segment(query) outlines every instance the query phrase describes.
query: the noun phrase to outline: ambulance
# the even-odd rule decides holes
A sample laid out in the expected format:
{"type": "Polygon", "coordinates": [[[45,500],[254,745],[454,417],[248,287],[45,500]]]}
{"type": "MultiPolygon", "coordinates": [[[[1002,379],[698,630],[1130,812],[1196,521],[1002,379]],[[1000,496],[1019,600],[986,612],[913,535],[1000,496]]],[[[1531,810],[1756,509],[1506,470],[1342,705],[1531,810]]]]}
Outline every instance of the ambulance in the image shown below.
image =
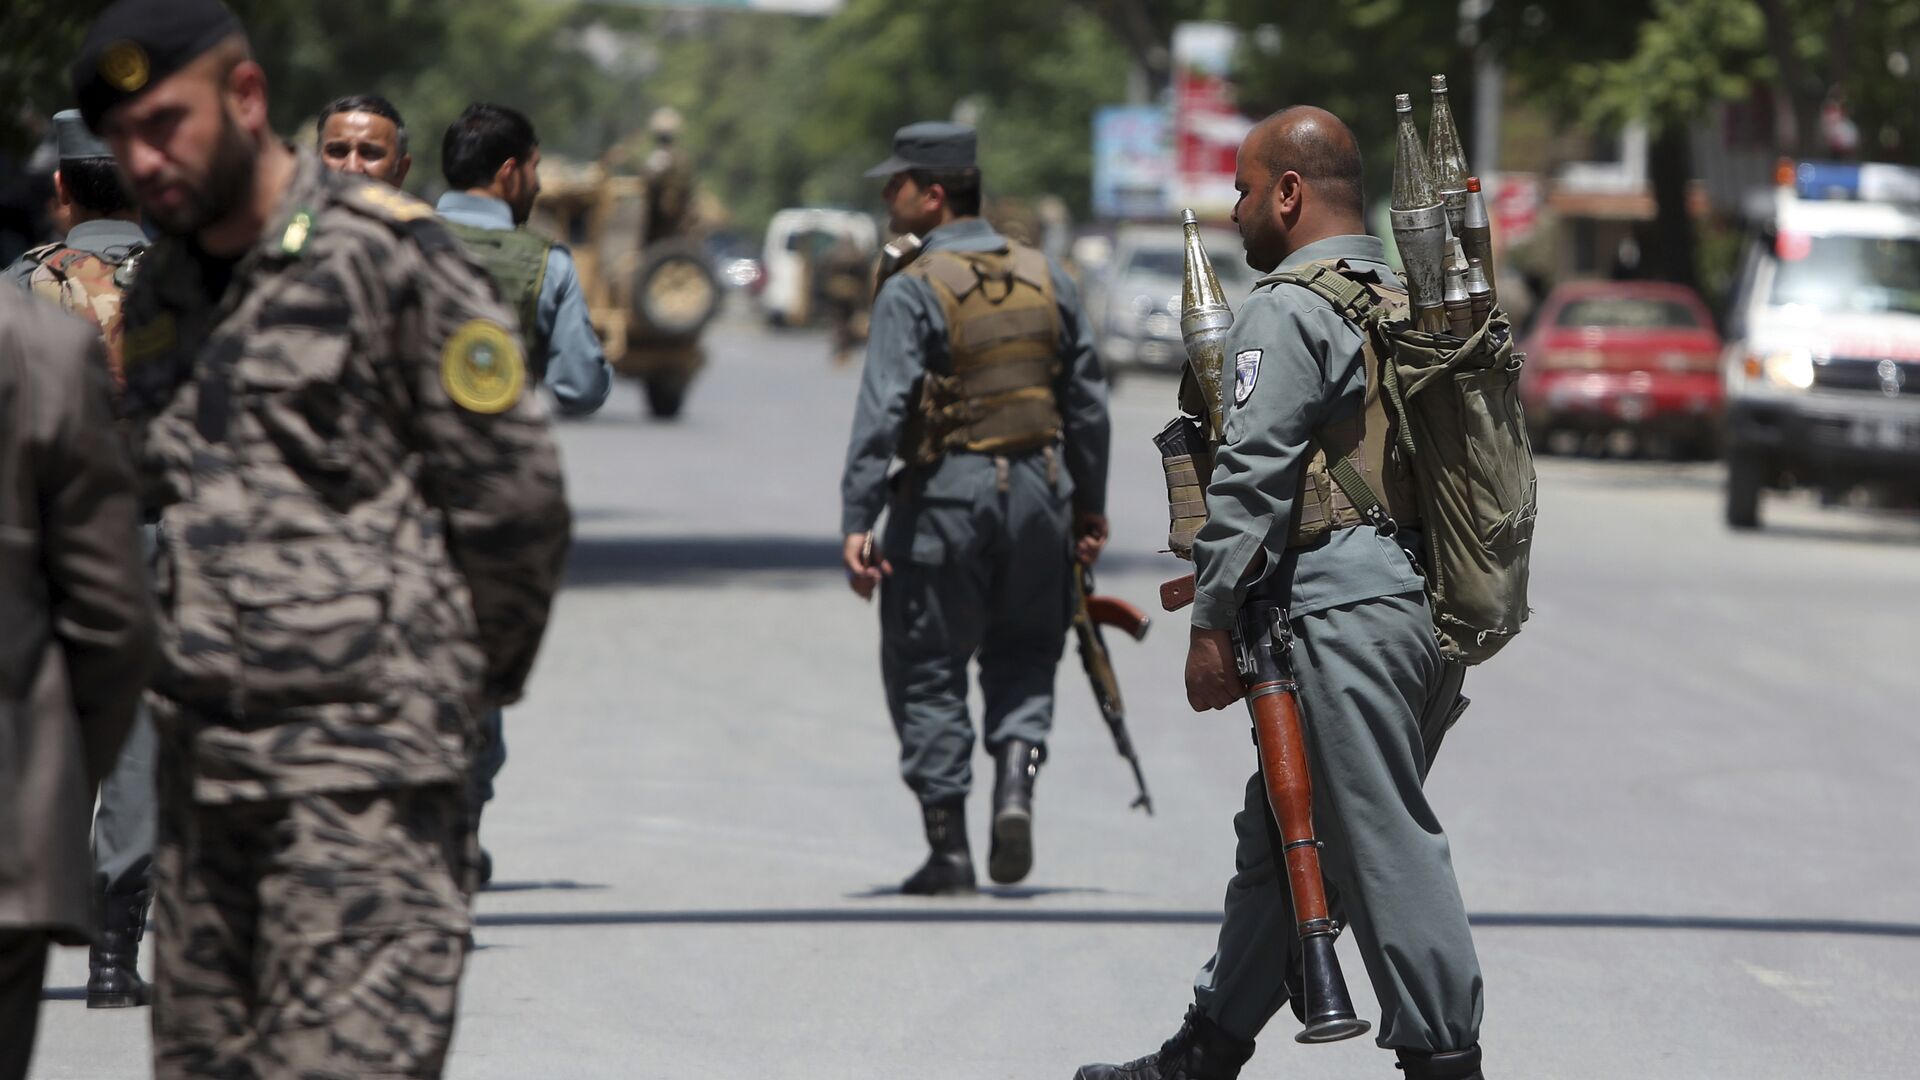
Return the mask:
{"type": "Polygon", "coordinates": [[[1886,164],[1783,163],[1769,205],[1752,236],[1731,307],[1723,361],[1726,395],[1726,521],[1733,529],[1759,528],[1763,493],[1801,488],[1817,490],[1830,503],[1859,488],[1890,504],[1920,502],[1920,170],[1886,164]]]}

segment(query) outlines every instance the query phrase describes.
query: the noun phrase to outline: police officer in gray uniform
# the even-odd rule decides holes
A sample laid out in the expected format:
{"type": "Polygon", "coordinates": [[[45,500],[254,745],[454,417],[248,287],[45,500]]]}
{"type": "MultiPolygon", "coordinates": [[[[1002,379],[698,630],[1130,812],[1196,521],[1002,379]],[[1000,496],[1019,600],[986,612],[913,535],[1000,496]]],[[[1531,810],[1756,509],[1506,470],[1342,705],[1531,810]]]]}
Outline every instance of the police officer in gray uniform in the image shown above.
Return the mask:
{"type": "Polygon", "coordinates": [[[1044,254],[1003,238],[982,220],[973,128],[951,123],[918,123],[899,129],[891,158],[866,174],[889,179],[885,191],[893,230],[923,236],[924,251],[880,289],[842,484],[844,552],[851,587],[864,598],[881,588],[882,670],[890,712],[901,743],[902,776],[921,802],[930,857],[901,887],[912,895],[970,892],[976,885],[964,814],[974,740],[967,704],[967,666],[977,655],[984,701],[983,738],[997,765],[989,872],[998,883],[1021,881],[1032,865],[1032,790],[1051,726],[1055,670],[1070,621],[1071,559],[1096,560],[1108,534],[1104,510],[1109,434],[1105,381],[1073,283],[1044,254]],[[871,532],[884,506],[889,521],[877,546],[871,532]],[[897,456],[905,466],[889,481],[888,468],[897,456]]]}
{"type": "Polygon", "coordinates": [[[118,170],[108,149],[87,129],[77,109],[55,113],[53,121],[60,163],[55,175],[56,194],[68,219],[68,232],[59,242],[30,249],[3,271],[6,279],[22,288],[27,288],[34,271],[65,249],[84,252],[117,262],[146,245],[147,239],[138,222],[138,214],[119,177],[118,170]]]}
{"type": "MultiPolygon", "coordinates": [[[[63,240],[31,250],[6,270],[6,278],[25,290],[44,291],[91,320],[113,344],[118,342],[120,297],[126,285],[123,272],[148,242],[109,149],[88,130],[79,110],[66,110],[53,115],[60,162],[55,185],[71,225],[63,240]],[[93,260],[75,259],[69,252],[93,256],[93,260]]],[[[114,1008],[147,1005],[150,992],[135,967],[147,913],[156,819],[155,737],[150,714],[141,707],[113,769],[101,783],[93,830],[94,898],[103,931],[91,947],[86,1003],[89,1008],[114,1008]]],[[[145,534],[150,553],[153,535],[149,526],[145,534]]]]}
{"type": "MultiPolygon", "coordinates": [[[[1482,976],[1444,833],[1421,788],[1440,735],[1462,706],[1460,669],[1441,660],[1422,584],[1416,528],[1339,527],[1351,517],[1327,501],[1320,437],[1344,424],[1384,422],[1385,413],[1370,400],[1361,331],[1304,287],[1270,282],[1257,287],[1240,309],[1231,334],[1232,400],[1206,499],[1208,518],[1193,547],[1198,584],[1186,674],[1189,702],[1198,711],[1225,709],[1243,697],[1228,630],[1248,597],[1276,600],[1288,610],[1296,640],[1292,651],[1311,762],[1314,818],[1331,895],[1355,938],[1382,1011],[1377,1042],[1396,1051],[1407,1080],[1478,1080],[1482,976]]],[[[1156,1053],[1121,1066],[1086,1066],[1076,1080],[1231,1080],[1252,1054],[1254,1037],[1289,1000],[1301,956],[1285,873],[1276,865],[1265,786],[1256,771],[1235,824],[1238,846],[1216,953],[1200,972],[1185,1025],[1156,1053]]],[[[1239,151],[1236,215],[1250,267],[1263,271],[1335,263],[1397,289],[1380,240],[1363,233],[1360,154],[1347,126],[1323,110],[1298,106],[1256,126],[1239,151]]],[[[1360,468],[1388,486],[1403,482],[1393,464],[1358,457],[1360,468]]]]}

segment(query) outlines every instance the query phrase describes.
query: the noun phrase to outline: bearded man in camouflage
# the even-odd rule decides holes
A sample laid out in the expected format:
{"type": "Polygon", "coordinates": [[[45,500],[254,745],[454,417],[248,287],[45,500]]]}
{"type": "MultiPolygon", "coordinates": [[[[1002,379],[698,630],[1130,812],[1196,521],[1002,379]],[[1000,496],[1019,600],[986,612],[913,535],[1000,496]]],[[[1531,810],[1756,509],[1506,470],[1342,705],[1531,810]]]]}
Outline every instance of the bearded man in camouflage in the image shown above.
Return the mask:
{"type": "Polygon", "coordinates": [[[470,926],[473,845],[462,790],[477,713],[519,697],[543,632],[570,530],[557,456],[509,314],[426,205],[376,181],[333,173],[271,134],[264,77],[234,16],[216,0],[117,0],[93,25],[70,74],[84,116],[113,152],[146,216],[164,232],[125,303],[123,406],[147,514],[160,525],[155,577],[164,623],[153,710],[160,741],[160,829],[156,856],[154,1048],[157,1077],[440,1076],[450,1042],[470,926]]]}

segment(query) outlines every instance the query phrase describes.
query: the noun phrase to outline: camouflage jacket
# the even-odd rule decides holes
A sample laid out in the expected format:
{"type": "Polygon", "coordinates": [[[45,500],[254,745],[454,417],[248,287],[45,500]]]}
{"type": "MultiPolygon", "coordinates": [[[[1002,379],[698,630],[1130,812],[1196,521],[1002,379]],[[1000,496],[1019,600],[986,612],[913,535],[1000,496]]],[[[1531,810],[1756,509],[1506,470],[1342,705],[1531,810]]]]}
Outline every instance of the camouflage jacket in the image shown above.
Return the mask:
{"type": "Polygon", "coordinates": [[[168,701],[162,734],[191,757],[196,799],[215,802],[452,781],[463,776],[475,715],[518,698],[545,628],[571,526],[543,400],[528,386],[523,350],[486,278],[422,203],[381,184],[330,173],[302,149],[293,182],[262,238],[236,262],[224,292],[203,279],[213,265],[180,240],[164,239],[151,250],[125,304],[123,402],[148,515],[160,523],[155,582],[163,614],[162,657],[153,688],[168,701]]]}

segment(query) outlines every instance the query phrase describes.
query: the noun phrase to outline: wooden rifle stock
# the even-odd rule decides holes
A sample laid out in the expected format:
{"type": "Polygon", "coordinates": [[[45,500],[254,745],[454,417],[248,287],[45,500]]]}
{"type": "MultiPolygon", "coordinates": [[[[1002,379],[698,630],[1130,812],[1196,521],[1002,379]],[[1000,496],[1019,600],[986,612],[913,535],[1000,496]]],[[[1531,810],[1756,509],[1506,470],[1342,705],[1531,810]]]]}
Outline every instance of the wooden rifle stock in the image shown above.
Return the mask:
{"type": "Polygon", "coordinates": [[[1361,1035],[1371,1026],[1356,1016],[1333,948],[1337,929],[1330,915],[1312,817],[1311,780],[1295,682],[1288,659],[1293,639],[1281,607],[1256,600],[1243,607],[1238,637],[1240,666],[1254,727],[1268,800],[1283,842],[1276,856],[1283,861],[1302,948],[1302,1002],[1306,1024],[1295,1040],[1308,1043],[1329,1042],[1361,1035]]]}
{"type": "Polygon", "coordinates": [[[1192,573],[1183,577],[1163,583],[1160,587],[1160,595],[1163,611],[1174,612],[1194,602],[1196,594],[1196,577],[1192,573]]]}
{"type": "Polygon", "coordinates": [[[1090,595],[1085,598],[1088,617],[1097,625],[1110,626],[1138,641],[1144,640],[1150,627],[1149,617],[1135,606],[1116,597],[1097,595],[1090,595]]]}

